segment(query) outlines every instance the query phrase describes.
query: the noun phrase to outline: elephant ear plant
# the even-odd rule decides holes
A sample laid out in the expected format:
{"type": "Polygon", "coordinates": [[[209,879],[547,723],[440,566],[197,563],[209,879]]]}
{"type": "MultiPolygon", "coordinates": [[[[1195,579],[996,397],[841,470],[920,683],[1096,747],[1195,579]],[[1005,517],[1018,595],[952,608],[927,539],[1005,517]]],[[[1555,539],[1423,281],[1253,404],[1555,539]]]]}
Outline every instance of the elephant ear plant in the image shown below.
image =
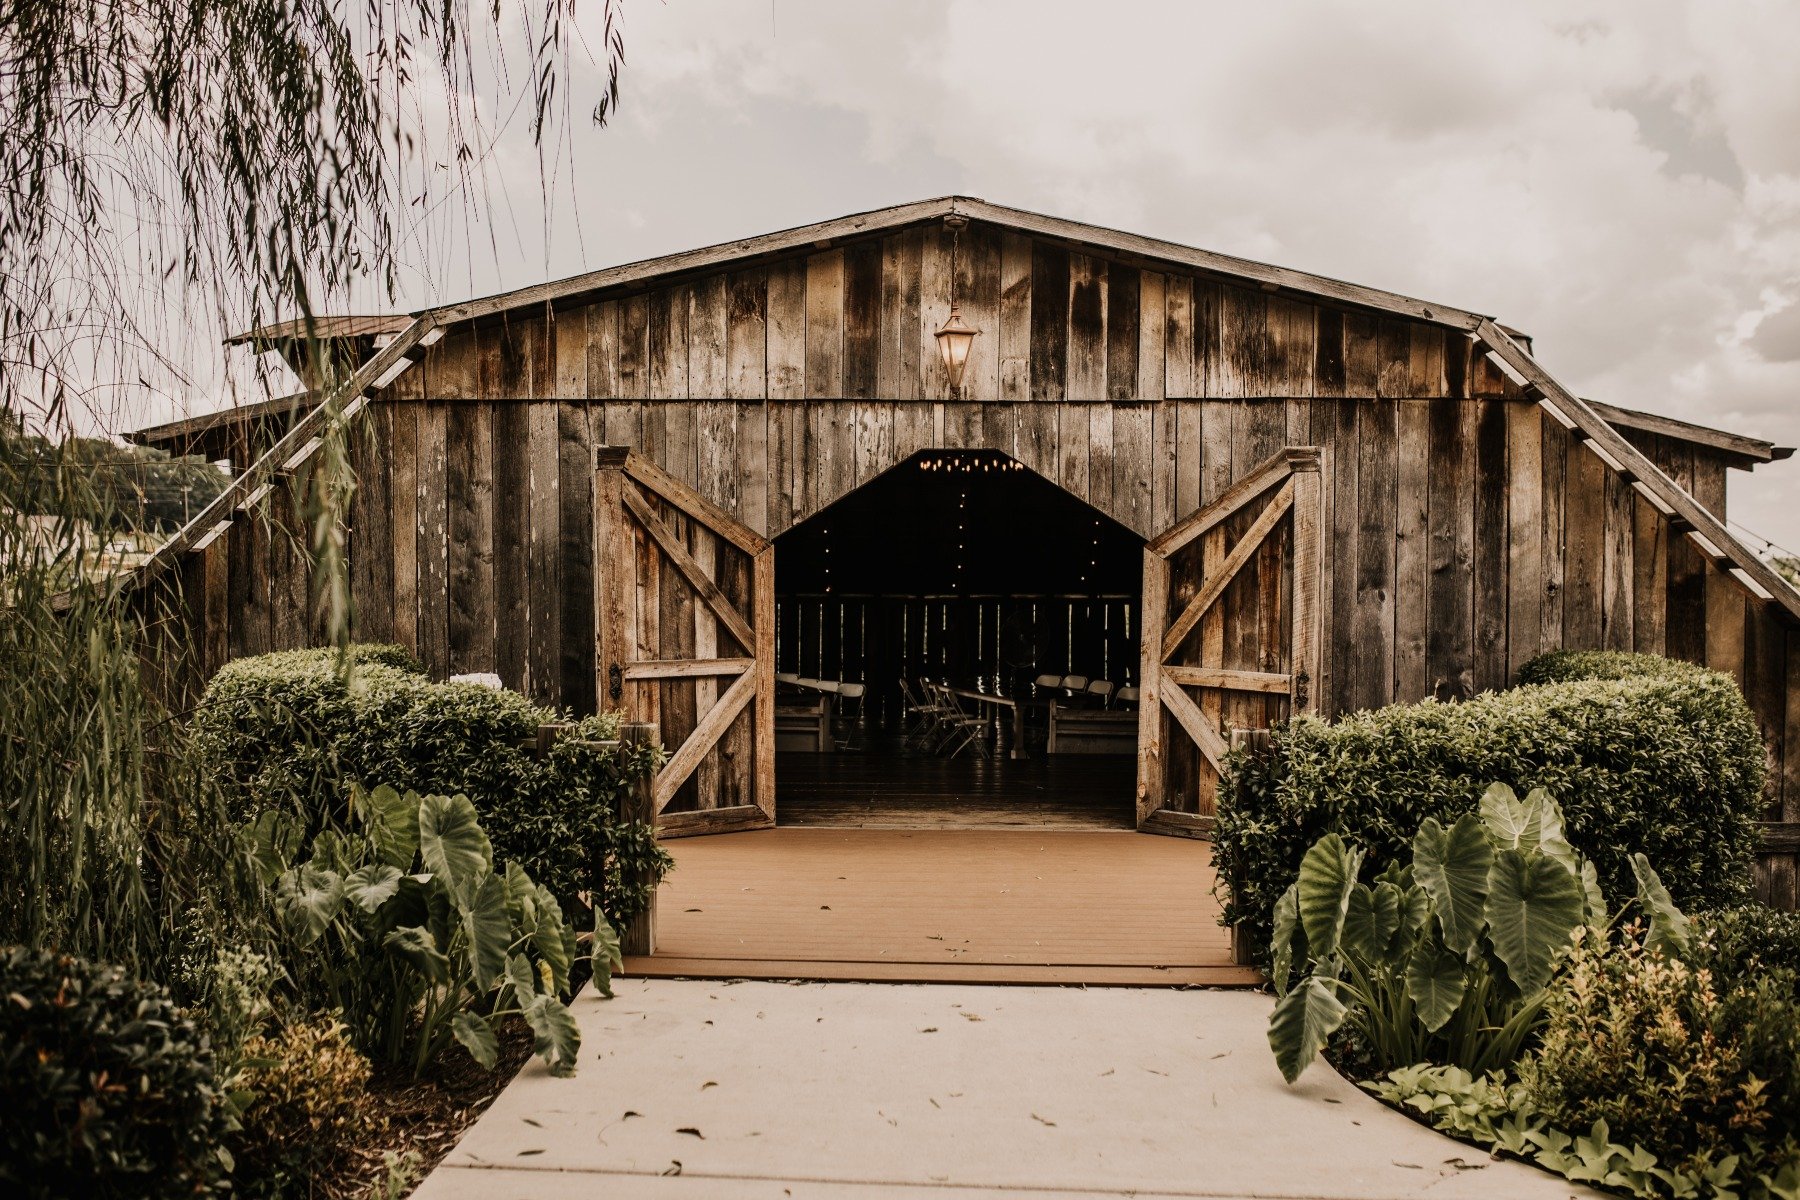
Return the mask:
{"type": "MultiPolygon", "coordinates": [[[[1334,833],[1319,839],[1305,854],[1298,877],[1275,906],[1272,980],[1279,997],[1268,1038],[1286,1080],[1293,1082],[1346,1022],[1381,1071],[1421,1062],[1457,1065],[1477,1076],[1515,1061],[1542,1020],[1544,993],[1560,956],[1580,928],[1604,929],[1610,920],[1594,867],[1567,843],[1560,806],[1541,788],[1520,800],[1508,786],[1495,783],[1482,797],[1478,811],[1465,814],[1449,828],[1429,817],[1413,838],[1411,864],[1393,863],[1371,886],[1359,881],[1364,854],[1334,833]]],[[[1688,925],[1640,853],[1631,858],[1650,946],[1675,955],[1685,951],[1688,925]]]]}
{"type": "MultiPolygon", "coordinates": [[[[509,1016],[522,1016],[533,1032],[536,1052],[558,1074],[572,1073],[580,1037],[566,1002],[578,941],[554,897],[514,862],[496,872],[491,845],[467,797],[400,793],[386,786],[354,793],[351,831],[318,833],[306,862],[292,861],[299,837],[290,817],[265,812],[249,832],[251,858],[275,894],[278,926],[301,952],[290,956],[296,985],[310,1004],[340,1012],[359,1048],[372,1057],[410,1065],[416,1075],[455,1039],[485,1068],[497,1061],[496,1023],[509,1016]]],[[[611,972],[619,963],[618,940],[603,918],[597,917],[591,952],[595,985],[609,997],[611,972]]]]}

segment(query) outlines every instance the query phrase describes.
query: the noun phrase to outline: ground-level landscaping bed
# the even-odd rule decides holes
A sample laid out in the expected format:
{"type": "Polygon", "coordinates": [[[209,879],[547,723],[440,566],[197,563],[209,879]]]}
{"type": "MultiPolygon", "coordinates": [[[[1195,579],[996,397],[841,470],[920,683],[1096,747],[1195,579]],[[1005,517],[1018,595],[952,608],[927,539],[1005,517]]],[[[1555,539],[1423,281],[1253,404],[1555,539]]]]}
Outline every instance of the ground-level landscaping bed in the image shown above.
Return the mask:
{"type": "Polygon", "coordinates": [[[1274,753],[1239,761],[1225,795],[1219,858],[1231,881],[1231,915],[1259,935],[1278,1000],[1268,1035],[1279,1067],[1291,1082],[1321,1053],[1368,1090],[1453,1136],[1595,1186],[1642,1197],[1800,1197],[1800,920],[1746,903],[1766,763],[1753,720],[1731,680],[1690,665],[1626,654],[1552,655],[1525,668],[1526,685],[1455,706],[1424,704],[1359,714],[1334,725],[1301,721],[1277,733],[1274,753]]]}

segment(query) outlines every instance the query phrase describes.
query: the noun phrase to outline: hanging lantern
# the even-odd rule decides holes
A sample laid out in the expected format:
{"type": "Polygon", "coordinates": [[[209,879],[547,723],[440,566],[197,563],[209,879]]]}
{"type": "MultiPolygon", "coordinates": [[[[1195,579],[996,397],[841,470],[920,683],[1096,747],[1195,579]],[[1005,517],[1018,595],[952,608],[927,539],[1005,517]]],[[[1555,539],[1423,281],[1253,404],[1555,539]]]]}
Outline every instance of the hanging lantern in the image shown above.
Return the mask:
{"type": "Polygon", "coordinates": [[[953,302],[948,320],[934,333],[952,391],[960,395],[962,377],[973,341],[980,331],[968,325],[961,317],[958,306],[953,302]]]}

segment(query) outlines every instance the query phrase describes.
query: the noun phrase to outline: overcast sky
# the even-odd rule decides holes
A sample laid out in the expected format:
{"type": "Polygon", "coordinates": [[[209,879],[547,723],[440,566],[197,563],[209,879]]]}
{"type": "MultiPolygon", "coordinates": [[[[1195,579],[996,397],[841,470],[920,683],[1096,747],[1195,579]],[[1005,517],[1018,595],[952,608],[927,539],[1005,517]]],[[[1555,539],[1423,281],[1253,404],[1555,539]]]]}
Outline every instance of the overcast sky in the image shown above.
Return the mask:
{"type": "MultiPolygon", "coordinates": [[[[575,120],[551,154],[548,203],[523,118],[490,113],[496,152],[487,172],[492,226],[476,229],[472,254],[454,211],[409,246],[407,308],[868,209],[953,192],[1281,264],[1482,311],[1533,334],[1541,362],[1587,397],[1800,444],[1800,34],[1800,5],[1769,3],[1302,3],[846,3],[827,0],[626,0],[623,105],[606,131],[575,120]]],[[[1800,548],[1800,463],[1733,474],[1732,516],[1756,532],[1800,548]]],[[[579,63],[572,91],[579,114],[597,98],[594,67],[579,63]]]]}

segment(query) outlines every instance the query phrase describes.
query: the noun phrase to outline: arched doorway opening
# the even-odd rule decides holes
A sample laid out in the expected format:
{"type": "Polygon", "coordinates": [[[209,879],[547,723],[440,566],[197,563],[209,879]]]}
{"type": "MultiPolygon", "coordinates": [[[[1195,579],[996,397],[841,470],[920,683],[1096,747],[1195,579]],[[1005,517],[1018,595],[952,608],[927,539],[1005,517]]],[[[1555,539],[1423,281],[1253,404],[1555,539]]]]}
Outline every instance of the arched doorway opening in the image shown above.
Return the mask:
{"type": "Polygon", "coordinates": [[[913,456],[776,538],[777,783],[781,823],[880,826],[1002,825],[1030,827],[1132,827],[1143,539],[1004,453],[982,450],[930,450],[913,456]]]}

